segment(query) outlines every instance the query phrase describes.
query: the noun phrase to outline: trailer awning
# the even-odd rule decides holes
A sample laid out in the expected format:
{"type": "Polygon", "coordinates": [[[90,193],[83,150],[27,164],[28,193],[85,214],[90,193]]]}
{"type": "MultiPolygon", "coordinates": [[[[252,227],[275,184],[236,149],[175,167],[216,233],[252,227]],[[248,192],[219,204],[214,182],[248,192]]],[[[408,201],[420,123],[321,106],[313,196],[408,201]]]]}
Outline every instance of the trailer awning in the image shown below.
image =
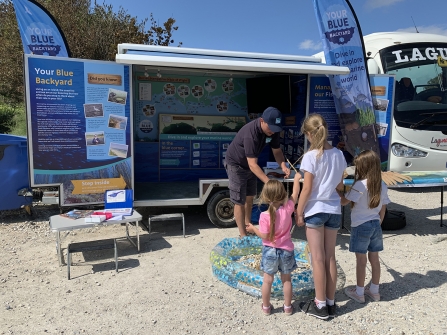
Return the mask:
{"type": "Polygon", "coordinates": [[[350,71],[348,67],[333,66],[322,63],[320,58],[309,56],[299,56],[275,54],[240,52],[216,50],[182,48],[158,46],[133,44],[119,44],[116,59],[117,63],[158,67],[182,68],[206,70],[236,71],[262,73],[289,74],[311,74],[342,75],[349,74],[350,71]]]}

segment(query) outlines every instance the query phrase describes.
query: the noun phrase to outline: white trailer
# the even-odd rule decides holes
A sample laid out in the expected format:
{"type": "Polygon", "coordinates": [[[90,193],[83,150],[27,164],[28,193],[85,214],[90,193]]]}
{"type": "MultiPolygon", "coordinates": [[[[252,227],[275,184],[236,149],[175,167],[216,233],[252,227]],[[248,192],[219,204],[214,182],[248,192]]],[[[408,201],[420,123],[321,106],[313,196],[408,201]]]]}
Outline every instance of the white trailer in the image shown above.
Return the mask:
{"type": "MultiPolygon", "coordinates": [[[[165,82],[170,84],[175,80],[186,79],[191,83],[197,78],[210,78],[209,84],[225,78],[226,86],[234,82],[244,88],[248,80],[272,78],[272,85],[278,82],[285,83],[283,92],[287,97],[284,102],[286,106],[283,111],[284,117],[290,116],[288,120],[290,128],[299,129],[300,123],[306,112],[303,110],[302,115],[295,115],[291,108],[291,78],[298,76],[306,80],[308,74],[322,74],[326,75],[349,74],[349,68],[322,64],[319,58],[308,56],[299,56],[182,48],[127,44],[119,44],[116,59],[117,63],[132,65],[132,82],[135,93],[139,88],[139,77],[143,83],[152,83],[152,90],[157,81],[167,78],[165,82]]],[[[137,137],[134,143],[134,160],[135,172],[134,207],[186,206],[207,204],[208,216],[215,225],[221,227],[234,226],[233,205],[229,199],[228,182],[224,169],[215,169],[216,177],[204,168],[202,177],[198,172],[195,178],[187,178],[188,170],[163,169],[164,162],[160,152],[162,139],[154,137],[146,142],[137,134],[139,125],[146,120],[139,121],[137,115],[141,106],[136,104],[141,97],[134,93],[134,133],[137,137]],[[153,178],[146,178],[144,169],[153,171],[153,178]],[[140,166],[145,166],[139,172],[140,166]],[[149,150],[150,145],[155,148],[149,150]]],[[[164,115],[168,112],[161,104],[166,101],[163,96],[163,101],[143,105],[143,109],[153,108],[156,114],[164,115]]],[[[257,106],[252,106],[249,98],[242,116],[248,120],[263,110],[256,110],[257,106]]],[[[195,88],[190,84],[188,89],[178,84],[173,84],[177,90],[181,89],[183,94],[195,88]]],[[[264,94],[260,93],[256,96],[261,100],[264,94]]],[[[146,85],[142,85],[141,90],[150,88],[146,85]]],[[[183,110],[184,115],[190,115],[188,110],[183,110]]],[[[305,91],[301,99],[307,100],[305,91]]],[[[302,101],[305,110],[306,101],[302,101]]],[[[200,116],[200,112],[191,115],[200,116]]],[[[290,155],[294,154],[293,147],[290,155]]]]}

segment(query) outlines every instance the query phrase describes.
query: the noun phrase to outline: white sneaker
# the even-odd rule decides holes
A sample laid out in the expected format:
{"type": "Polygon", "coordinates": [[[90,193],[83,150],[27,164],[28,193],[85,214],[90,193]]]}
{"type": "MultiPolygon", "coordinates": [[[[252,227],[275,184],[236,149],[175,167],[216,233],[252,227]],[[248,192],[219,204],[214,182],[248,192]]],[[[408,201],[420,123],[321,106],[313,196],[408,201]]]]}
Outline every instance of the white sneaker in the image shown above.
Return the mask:
{"type": "Polygon", "coordinates": [[[356,288],[355,286],[351,286],[346,288],[345,287],[344,293],[350,298],[359,303],[365,303],[365,297],[366,296],[362,295],[361,296],[356,293],[356,288]]]}
{"type": "Polygon", "coordinates": [[[376,294],[371,292],[369,286],[366,286],[364,292],[364,294],[371,298],[374,301],[380,301],[380,293],[376,293],[376,294]]]}

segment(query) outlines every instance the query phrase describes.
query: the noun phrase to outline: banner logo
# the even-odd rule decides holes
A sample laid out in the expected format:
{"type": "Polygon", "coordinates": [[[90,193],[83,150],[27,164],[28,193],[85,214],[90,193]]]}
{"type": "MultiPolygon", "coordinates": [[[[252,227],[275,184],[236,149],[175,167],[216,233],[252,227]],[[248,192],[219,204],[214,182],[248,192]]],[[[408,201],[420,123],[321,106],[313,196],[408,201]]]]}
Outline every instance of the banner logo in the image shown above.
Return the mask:
{"type": "Polygon", "coordinates": [[[354,28],[347,28],[347,29],[331,31],[329,32],[325,32],[325,35],[328,40],[333,43],[341,45],[348,43],[351,39],[354,33],[354,28]]]}

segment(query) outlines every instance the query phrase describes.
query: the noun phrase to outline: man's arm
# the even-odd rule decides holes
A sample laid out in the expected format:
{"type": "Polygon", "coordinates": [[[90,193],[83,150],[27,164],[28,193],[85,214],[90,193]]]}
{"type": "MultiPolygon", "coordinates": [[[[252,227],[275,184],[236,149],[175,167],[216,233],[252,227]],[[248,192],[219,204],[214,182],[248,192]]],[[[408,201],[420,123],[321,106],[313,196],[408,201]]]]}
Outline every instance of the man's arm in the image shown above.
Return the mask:
{"type": "Polygon", "coordinates": [[[247,157],[248,164],[250,169],[262,182],[266,183],[269,179],[263,171],[259,166],[257,162],[257,158],[253,158],[247,157]]]}
{"type": "Polygon", "coordinates": [[[280,148],[272,148],[272,151],[275,158],[275,160],[281,168],[282,170],[285,174],[286,175],[285,178],[288,178],[290,174],[290,169],[286,166],[283,152],[282,151],[280,148]]]}

